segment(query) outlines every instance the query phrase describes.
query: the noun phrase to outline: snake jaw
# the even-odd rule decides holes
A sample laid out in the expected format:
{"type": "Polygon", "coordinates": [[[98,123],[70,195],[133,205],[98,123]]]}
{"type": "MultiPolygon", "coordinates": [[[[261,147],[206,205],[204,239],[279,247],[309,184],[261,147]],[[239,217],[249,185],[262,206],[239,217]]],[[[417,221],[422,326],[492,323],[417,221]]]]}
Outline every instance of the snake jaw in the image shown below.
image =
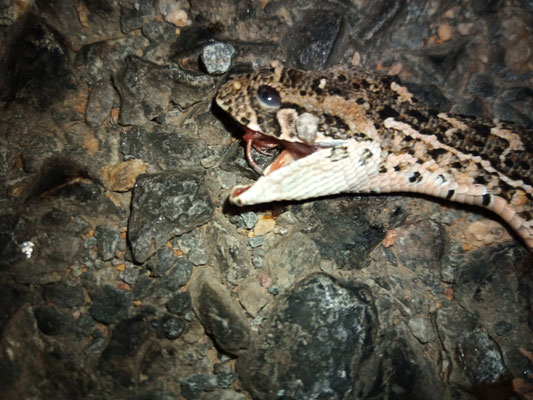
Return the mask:
{"type": "MultiPolygon", "coordinates": [[[[275,181],[287,179],[289,182],[289,177],[282,178],[288,173],[285,169],[292,169],[298,165],[300,161],[322,150],[330,149],[337,146],[345,144],[345,141],[337,140],[329,142],[325,142],[310,144],[279,139],[245,127],[246,131],[242,138],[246,143],[246,157],[249,163],[255,171],[262,175],[258,181],[252,185],[239,185],[234,187],[230,196],[229,200],[233,203],[240,206],[263,202],[262,200],[249,198],[250,196],[254,197],[256,195],[245,194],[250,188],[255,193],[260,186],[262,194],[259,197],[265,196],[269,186],[265,184],[265,178],[272,179],[275,181]],[[252,154],[252,148],[262,154],[269,154],[264,151],[277,147],[282,147],[283,149],[273,162],[264,170],[254,161],[252,154]]],[[[283,199],[275,196],[269,201],[283,199]]]]}
{"type": "Polygon", "coordinates": [[[261,175],[267,175],[280,168],[294,161],[307,156],[311,154],[320,148],[319,146],[297,142],[282,140],[264,134],[246,127],[246,132],[243,136],[243,140],[246,142],[246,157],[250,165],[257,172],[261,175]],[[262,154],[270,154],[265,151],[281,146],[284,149],[278,156],[264,171],[254,160],[252,154],[252,148],[262,154]]]}

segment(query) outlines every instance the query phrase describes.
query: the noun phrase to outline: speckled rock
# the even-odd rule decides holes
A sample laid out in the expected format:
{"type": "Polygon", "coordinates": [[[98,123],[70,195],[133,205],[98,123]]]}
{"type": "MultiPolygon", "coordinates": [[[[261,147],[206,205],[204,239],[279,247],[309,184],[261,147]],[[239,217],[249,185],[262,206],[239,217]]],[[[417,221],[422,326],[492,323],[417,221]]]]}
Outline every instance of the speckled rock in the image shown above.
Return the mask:
{"type": "Polygon", "coordinates": [[[238,359],[237,369],[247,387],[251,389],[257,398],[267,399],[279,396],[280,393],[289,398],[320,398],[324,396],[331,398],[346,398],[358,385],[353,380],[352,372],[357,370],[361,362],[372,350],[372,343],[375,339],[376,317],[371,298],[364,287],[346,287],[327,276],[320,274],[315,274],[300,282],[277,307],[273,314],[273,318],[266,323],[259,336],[253,340],[251,349],[238,359]]]}
{"type": "Polygon", "coordinates": [[[210,198],[203,184],[203,173],[199,171],[168,171],[160,174],[148,174],[140,176],[137,182],[132,203],[132,211],[129,222],[129,239],[135,259],[140,262],[145,261],[167,241],[175,236],[188,231],[208,221],[213,211],[213,206],[210,198]],[[158,204],[158,208],[153,208],[154,204],[158,204]]]}

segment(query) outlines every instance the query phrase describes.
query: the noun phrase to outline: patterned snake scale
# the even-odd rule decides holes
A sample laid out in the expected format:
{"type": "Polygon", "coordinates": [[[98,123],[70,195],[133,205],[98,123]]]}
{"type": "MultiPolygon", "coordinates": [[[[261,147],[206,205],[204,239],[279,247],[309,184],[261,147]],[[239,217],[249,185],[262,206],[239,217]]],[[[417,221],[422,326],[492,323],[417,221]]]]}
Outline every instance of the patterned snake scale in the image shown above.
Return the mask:
{"type": "Polygon", "coordinates": [[[246,128],[247,156],[253,167],[260,169],[251,157],[252,147],[261,152],[280,145],[284,150],[253,185],[234,187],[229,200],[240,206],[282,200],[299,200],[345,192],[360,193],[414,192],[487,208],[497,214],[523,239],[529,250],[533,250],[533,133],[511,124],[437,112],[421,104],[394,77],[376,74],[356,68],[336,68],[323,72],[311,72],[281,67],[273,67],[237,77],[221,86],[216,98],[217,104],[246,128]]]}

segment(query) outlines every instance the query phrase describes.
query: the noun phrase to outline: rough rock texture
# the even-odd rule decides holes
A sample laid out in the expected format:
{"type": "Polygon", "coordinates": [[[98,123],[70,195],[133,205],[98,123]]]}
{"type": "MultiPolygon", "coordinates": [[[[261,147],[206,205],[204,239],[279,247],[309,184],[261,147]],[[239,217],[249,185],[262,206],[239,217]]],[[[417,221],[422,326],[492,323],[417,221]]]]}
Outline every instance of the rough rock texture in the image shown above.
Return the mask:
{"type": "MultiPolygon", "coordinates": [[[[307,399],[530,399],[533,395],[532,255],[492,216],[478,210],[418,196],[346,196],[238,209],[225,203],[230,187],[258,178],[245,160],[240,127],[212,104],[216,88],[231,75],[276,62],[299,68],[315,69],[354,64],[398,76],[420,100],[439,110],[494,117],[533,128],[533,7],[529,1],[333,1],[271,0],[253,1],[207,0],[111,1],[57,0],[3,2],[0,6],[0,389],[2,399],[197,399],[202,400],[307,399]]],[[[262,167],[276,154],[254,154],[262,167]]]]}

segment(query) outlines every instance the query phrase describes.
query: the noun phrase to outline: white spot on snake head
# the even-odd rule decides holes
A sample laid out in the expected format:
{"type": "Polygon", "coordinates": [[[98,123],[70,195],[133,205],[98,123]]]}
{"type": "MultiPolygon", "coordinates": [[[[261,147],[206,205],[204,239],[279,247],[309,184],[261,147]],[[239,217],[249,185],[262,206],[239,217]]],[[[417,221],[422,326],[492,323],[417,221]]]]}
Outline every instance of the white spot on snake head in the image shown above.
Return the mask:
{"type": "Polygon", "coordinates": [[[296,121],[296,129],[297,135],[304,143],[308,144],[312,144],[315,140],[318,129],[319,118],[311,113],[304,113],[299,115],[296,121]]]}

